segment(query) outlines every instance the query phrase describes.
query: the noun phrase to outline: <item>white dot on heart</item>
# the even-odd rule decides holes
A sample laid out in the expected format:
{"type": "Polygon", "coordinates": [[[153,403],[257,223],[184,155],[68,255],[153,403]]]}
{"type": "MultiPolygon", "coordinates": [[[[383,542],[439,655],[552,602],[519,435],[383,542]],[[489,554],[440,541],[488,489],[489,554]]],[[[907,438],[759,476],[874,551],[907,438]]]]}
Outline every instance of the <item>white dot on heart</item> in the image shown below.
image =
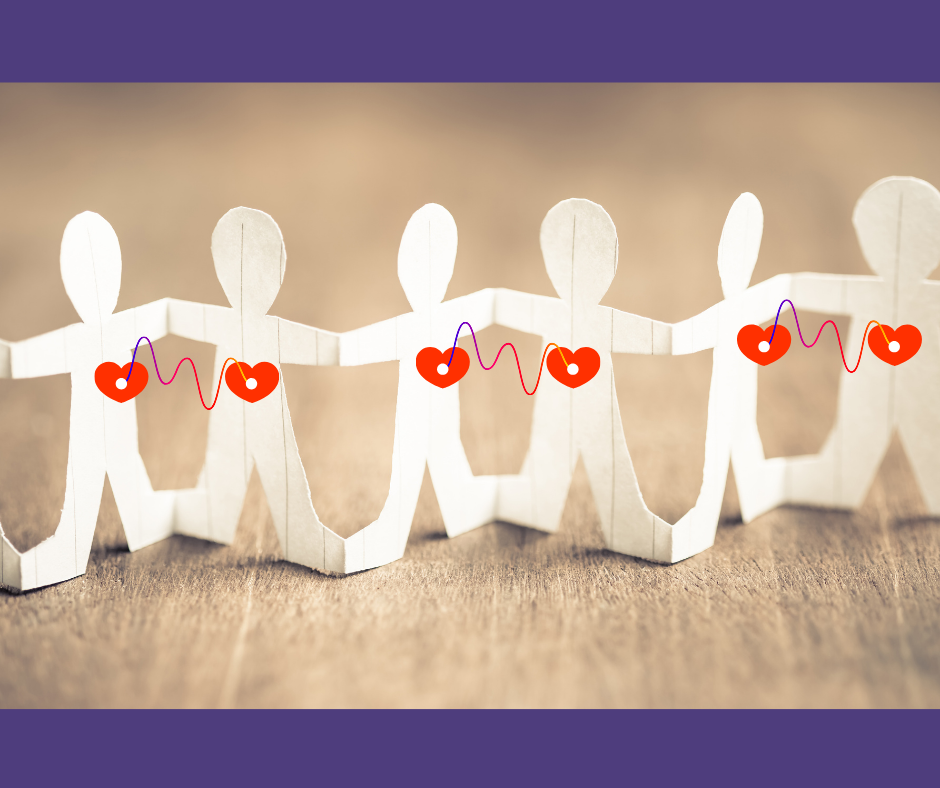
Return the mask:
{"type": "Polygon", "coordinates": [[[127,385],[127,379],[123,378],[118,378],[115,384],[117,389],[122,390],[126,389],[127,385]]]}
{"type": "Polygon", "coordinates": [[[257,387],[257,383],[256,379],[252,378],[248,378],[246,381],[246,386],[249,390],[253,390],[257,387]]]}
{"type": "Polygon", "coordinates": [[[768,352],[770,348],[770,344],[766,340],[760,342],[758,346],[758,350],[762,353],[768,352]]]}
{"type": "Polygon", "coordinates": [[[447,375],[449,369],[447,364],[442,363],[437,366],[437,371],[439,375],[443,376],[447,375]]]}
{"type": "Polygon", "coordinates": [[[889,351],[893,353],[897,353],[900,349],[900,345],[895,339],[889,343],[888,347],[889,351]]]}
{"type": "Polygon", "coordinates": [[[577,375],[579,371],[579,367],[574,363],[572,363],[567,366],[567,371],[569,375],[577,375]]]}

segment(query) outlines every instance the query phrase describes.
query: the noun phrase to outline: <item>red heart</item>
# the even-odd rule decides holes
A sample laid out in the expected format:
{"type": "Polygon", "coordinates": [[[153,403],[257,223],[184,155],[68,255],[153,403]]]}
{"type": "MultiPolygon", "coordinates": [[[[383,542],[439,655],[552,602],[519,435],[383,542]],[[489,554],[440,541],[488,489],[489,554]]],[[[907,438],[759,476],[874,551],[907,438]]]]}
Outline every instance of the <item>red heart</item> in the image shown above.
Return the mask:
{"type": "Polygon", "coordinates": [[[104,395],[118,402],[125,402],[135,397],[144,389],[148,382],[149,375],[145,366],[138,362],[130,362],[122,367],[113,362],[104,362],[95,369],[95,381],[98,388],[104,395]],[[127,379],[130,371],[132,376],[126,382],[126,387],[122,389],[118,388],[118,381],[127,379]]]}
{"type": "Polygon", "coordinates": [[[892,365],[897,366],[913,357],[920,349],[922,342],[921,332],[915,327],[911,325],[903,325],[895,329],[881,323],[884,333],[876,327],[869,332],[868,343],[872,352],[882,360],[892,365]],[[890,342],[897,342],[900,347],[893,353],[890,347],[890,342]]]}
{"type": "Polygon", "coordinates": [[[275,389],[279,381],[279,373],[276,366],[268,362],[259,362],[253,367],[244,362],[237,362],[229,366],[225,374],[226,383],[230,390],[237,396],[248,402],[256,402],[264,398],[275,389]],[[255,388],[249,388],[249,384],[253,380],[255,384],[255,388]]]}
{"type": "Polygon", "coordinates": [[[598,372],[600,364],[600,357],[597,351],[589,347],[583,347],[574,352],[566,348],[556,347],[548,356],[547,361],[548,370],[554,378],[563,384],[571,388],[577,388],[591,380],[598,372]],[[577,371],[574,375],[569,371],[572,365],[577,365],[577,371]]]}
{"type": "Polygon", "coordinates": [[[753,362],[766,366],[781,358],[789,349],[791,342],[791,335],[786,327],[777,325],[775,334],[773,325],[763,330],[757,325],[751,324],[745,326],[738,332],[737,339],[738,346],[742,353],[753,362]],[[769,348],[762,353],[759,346],[764,341],[768,342],[769,348]]]}
{"type": "Polygon", "coordinates": [[[416,367],[418,371],[425,380],[443,389],[448,387],[459,381],[468,371],[470,361],[468,353],[459,347],[455,348],[452,359],[450,349],[442,352],[433,347],[425,347],[416,355],[416,367]],[[447,365],[448,360],[451,360],[447,372],[442,375],[437,368],[442,364],[447,365]]]}

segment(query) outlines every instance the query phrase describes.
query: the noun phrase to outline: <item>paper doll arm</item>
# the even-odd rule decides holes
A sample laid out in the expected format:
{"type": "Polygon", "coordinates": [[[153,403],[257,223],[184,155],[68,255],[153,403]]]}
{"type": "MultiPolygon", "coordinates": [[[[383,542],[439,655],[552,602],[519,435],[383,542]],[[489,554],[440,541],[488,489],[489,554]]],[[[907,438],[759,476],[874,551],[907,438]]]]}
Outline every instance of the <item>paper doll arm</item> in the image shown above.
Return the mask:
{"type": "Polygon", "coordinates": [[[11,344],[0,339],[0,378],[12,378],[11,361],[11,344]]]}
{"type": "Polygon", "coordinates": [[[165,337],[168,333],[168,317],[169,299],[165,298],[130,310],[134,313],[135,330],[142,336],[147,336],[154,340],[165,337]]]}
{"type": "Polygon", "coordinates": [[[398,360],[398,336],[399,322],[402,318],[396,317],[339,335],[339,362],[341,366],[353,366],[387,361],[398,360]]]}
{"type": "MultiPolygon", "coordinates": [[[[749,324],[759,324],[774,320],[778,313],[782,314],[790,306],[783,303],[785,299],[791,299],[794,303],[798,303],[793,294],[794,287],[792,274],[780,274],[751,287],[741,296],[743,306],[737,316],[741,324],[737,329],[749,324]]],[[[809,305],[802,308],[810,309],[809,305]]]]}
{"type": "Polygon", "coordinates": [[[827,314],[842,315],[851,313],[848,302],[848,285],[853,280],[860,280],[862,277],[827,274],[807,273],[790,274],[791,283],[789,296],[796,308],[827,314]]]}
{"type": "Polygon", "coordinates": [[[10,368],[12,378],[23,378],[40,377],[66,373],[70,371],[67,350],[67,333],[71,327],[66,327],[22,341],[10,344],[10,368]]]}
{"type": "Polygon", "coordinates": [[[558,299],[501,288],[497,288],[494,292],[494,324],[532,334],[541,334],[536,322],[537,308],[541,305],[553,305],[558,303],[558,299]]]}
{"type": "Polygon", "coordinates": [[[213,343],[211,326],[220,322],[229,310],[225,307],[210,305],[170,298],[166,299],[168,311],[167,322],[168,333],[180,337],[197,341],[213,343]]]}
{"type": "Polygon", "coordinates": [[[672,325],[671,351],[673,355],[679,355],[690,354],[715,347],[718,339],[719,313],[720,302],[697,315],[672,325]]]}
{"type": "Polygon", "coordinates": [[[281,318],[276,318],[278,322],[278,335],[280,363],[307,365],[337,365],[339,361],[339,334],[311,327],[281,318]]]}
{"type": "Polygon", "coordinates": [[[940,281],[932,280],[925,280],[922,284],[925,286],[928,297],[935,313],[940,312],[940,281]]]}
{"type": "MultiPolygon", "coordinates": [[[[492,288],[486,288],[471,294],[453,299],[444,303],[450,320],[454,322],[453,329],[455,335],[462,322],[468,322],[477,333],[494,324],[496,290],[492,288]]],[[[470,333],[465,327],[461,331],[461,336],[470,333]]]]}
{"type": "Polygon", "coordinates": [[[790,297],[792,285],[792,274],[782,274],[753,286],[743,293],[709,308],[698,315],[673,325],[672,350],[674,355],[688,354],[715,347],[719,337],[720,321],[734,320],[735,331],[748,324],[758,324],[774,319],[782,301],[790,297]]]}
{"type": "Polygon", "coordinates": [[[164,298],[145,305],[122,311],[113,315],[110,323],[119,333],[113,335],[120,338],[120,345],[132,350],[139,344],[147,345],[139,341],[144,337],[154,342],[166,336],[168,332],[168,305],[169,299],[164,298]]]}
{"type": "Polygon", "coordinates": [[[651,355],[668,355],[672,353],[672,325],[612,308],[612,338],[611,351],[615,353],[625,353],[651,355]]]}

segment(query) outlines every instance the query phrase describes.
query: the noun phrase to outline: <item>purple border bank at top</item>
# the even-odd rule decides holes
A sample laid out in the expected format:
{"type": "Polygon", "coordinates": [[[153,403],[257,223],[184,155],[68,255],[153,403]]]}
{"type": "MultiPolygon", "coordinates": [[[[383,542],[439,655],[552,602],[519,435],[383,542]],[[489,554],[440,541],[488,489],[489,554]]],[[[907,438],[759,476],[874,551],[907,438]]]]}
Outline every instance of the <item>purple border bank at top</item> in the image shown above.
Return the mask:
{"type": "Polygon", "coordinates": [[[0,81],[786,81],[940,81],[940,58],[937,54],[940,4],[917,0],[894,0],[890,3],[807,0],[779,2],[677,0],[559,2],[555,0],[392,1],[254,0],[162,0],[157,3],[134,3],[123,0],[64,2],[10,0],[0,8],[0,81]]]}

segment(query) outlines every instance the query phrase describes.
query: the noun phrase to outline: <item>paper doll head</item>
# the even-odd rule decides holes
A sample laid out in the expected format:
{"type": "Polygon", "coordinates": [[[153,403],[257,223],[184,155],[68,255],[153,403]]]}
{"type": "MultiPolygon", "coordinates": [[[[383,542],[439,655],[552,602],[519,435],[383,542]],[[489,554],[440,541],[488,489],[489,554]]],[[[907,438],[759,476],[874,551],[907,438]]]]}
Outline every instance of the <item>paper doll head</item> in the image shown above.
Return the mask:
{"type": "Polygon", "coordinates": [[[750,193],[743,193],[734,202],[725,221],[718,250],[718,267],[724,297],[728,298],[743,292],[748,288],[751,276],[758,257],[763,227],[763,217],[761,205],[756,197],[750,193]]]}
{"type": "Polygon", "coordinates": [[[926,278],[940,263],[940,192],[927,182],[912,177],[892,177],[876,182],[863,193],[855,207],[853,221],[864,258],[874,272],[892,282],[899,276],[904,280],[918,282],[926,278]]]}
{"type": "Polygon", "coordinates": [[[584,199],[569,199],[555,205],[547,214],[541,226],[540,241],[547,272],[559,296],[570,305],[574,300],[596,306],[610,287],[617,269],[618,241],[615,226],[609,215],[600,205],[584,199]]]}
{"type": "Polygon", "coordinates": [[[454,219],[446,209],[436,204],[427,204],[413,214],[405,228],[401,241],[398,258],[398,275],[409,303],[414,311],[423,311],[433,304],[439,304],[443,299],[454,269],[457,247],[457,229],[454,219]]]}
{"type": "Polygon", "coordinates": [[[111,225],[101,216],[92,212],[84,212],[71,219],[64,230],[60,256],[60,268],[65,289],[81,319],[86,323],[100,324],[108,320],[115,308],[120,290],[121,268],[121,254],[118,239],[111,225]]]}
{"type": "Polygon", "coordinates": [[[230,303],[236,310],[265,315],[275,299],[283,281],[286,265],[286,251],[280,230],[273,218],[262,211],[241,207],[228,211],[218,222],[212,236],[211,249],[217,276],[230,303]]]}

